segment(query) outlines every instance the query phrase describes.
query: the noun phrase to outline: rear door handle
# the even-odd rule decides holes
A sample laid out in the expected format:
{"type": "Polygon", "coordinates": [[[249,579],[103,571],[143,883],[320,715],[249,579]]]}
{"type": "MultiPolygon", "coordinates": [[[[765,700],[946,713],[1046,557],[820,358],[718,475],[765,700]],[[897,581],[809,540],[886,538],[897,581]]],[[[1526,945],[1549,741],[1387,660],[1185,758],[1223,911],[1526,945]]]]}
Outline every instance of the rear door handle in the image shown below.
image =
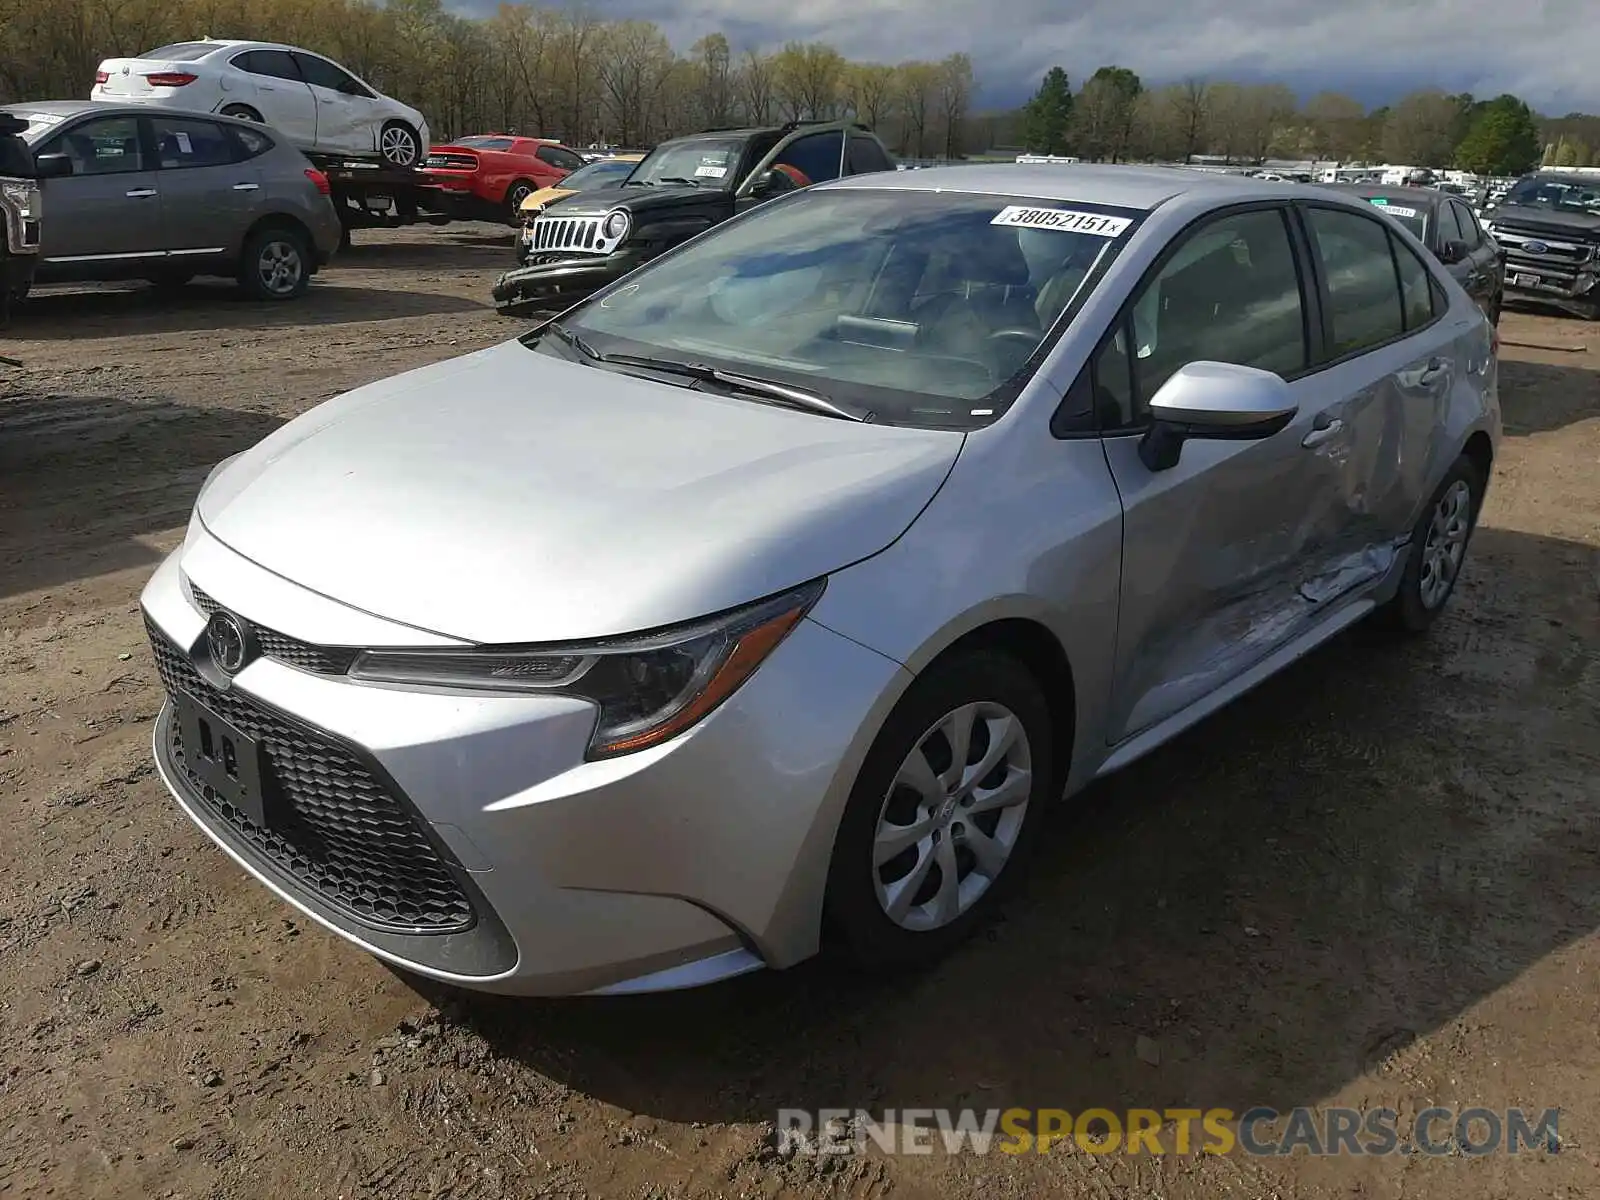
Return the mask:
{"type": "Polygon", "coordinates": [[[157,190],[153,188],[136,188],[125,191],[125,195],[130,198],[147,198],[157,196],[157,190]]]}
{"type": "Polygon", "coordinates": [[[1306,434],[1302,441],[1302,447],[1313,448],[1321,445],[1341,433],[1344,427],[1343,420],[1336,418],[1324,425],[1320,425],[1306,434]]]}
{"type": "Polygon", "coordinates": [[[244,182],[233,185],[233,190],[243,192],[259,190],[259,184],[251,182],[244,182]]]}

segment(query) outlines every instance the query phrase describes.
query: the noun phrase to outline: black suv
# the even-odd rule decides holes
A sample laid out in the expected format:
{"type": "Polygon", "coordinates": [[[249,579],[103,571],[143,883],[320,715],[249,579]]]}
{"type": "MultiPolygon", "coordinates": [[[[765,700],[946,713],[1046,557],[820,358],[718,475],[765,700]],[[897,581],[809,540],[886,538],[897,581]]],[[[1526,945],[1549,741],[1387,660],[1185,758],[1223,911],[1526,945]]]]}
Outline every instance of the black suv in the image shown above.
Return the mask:
{"type": "Polygon", "coordinates": [[[1506,253],[1506,297],[1541,302],[1600,321],[1600,175],[1542,171],[1519,180],[1499,203],[1485,214],[1490,232],[1506,253]]]}
{"type": "Polygon", "coordinates": [[[833,122],[794,122],[776,127],[715,130],[660,143],[617,188],[573,195],[547,207],[526,228],[526,265],[501,276],[492,293],[501,315],[520,317],[567,307],[670,248],[769,198],[842,176],[895,169],[894,162],[878,138],[863,124],[833,122]]]}

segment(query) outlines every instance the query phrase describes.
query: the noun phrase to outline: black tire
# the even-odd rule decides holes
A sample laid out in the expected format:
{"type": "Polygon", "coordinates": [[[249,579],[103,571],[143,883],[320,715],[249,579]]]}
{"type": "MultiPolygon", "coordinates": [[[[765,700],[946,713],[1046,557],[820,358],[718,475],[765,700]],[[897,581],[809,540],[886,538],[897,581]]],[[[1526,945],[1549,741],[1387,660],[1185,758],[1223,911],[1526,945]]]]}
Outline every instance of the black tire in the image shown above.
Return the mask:
{"type": "Polygon", "coordinates": [[[240,104],[230,104],[220,110],[222,115],[250,121],[257,123],[265,123],[261,114],[249,106],[240,104]]]}
{"type": "Polygon", "coordinates": [[[1459,579],[1483,499],[1486,482],[1477,464],[1463,454],[1456,460],[1428,502],[1412,532],[1407,562],[1396,595],[1374,615],[1380,625],[1398,632],[1420,634],[1429,629],[1445,608],[1459,579]],[[1436,518],[1443,518],[1441,507],[1454,488],[1464,482],[1470,502],[1460,543],[1460,557],[1441,592],[1432,590],[1428,581],[1435,577],[1436,568],[1426,564],[1431,537],[1440,535],[1434,528],[1436,518]]]}
{"type": "Polygon", "coordinates": [[[312,261],[307,239],[300,231],[284,226],[269,226],[253,232],[246,241],[240,261],[238,279],[240,286],[252,299],[278,301],[295,299],[303,295],[309,286],[312,272],[312,261]]]}
{"type": "Polygon", "coordinates": [[[391,120],[382,127],[379,138],[379,153],[384,160],[398,167],[411,167],[420,164],[423,154],[418,132],[403,122],[391,120]]]}
{"type": "MultiPolygon", "coordinates": [[[[866,757],[842,816],[832,853],[825,902],[827,922],[860,966],[871,971],[905,969],[938,959],[971,934],[1021,877],[1053,788],[1055,752],[1049,706],[1036,678],[1014,658],[990,651],[972,651],[936,664],[917,678],[893,710],[866,757]],[[873,860],[880,819],[899,807],[904,815],[895,824],[911,824],[911,813],[924,814],[913,790],[894,786],[901,767],[920,746],[925,750],[924,762],[937,771],[941,752],[948,765],[950,744],[935,727],[946,715],[973,703],[987,703],[1008,711],[1020,722],[1027,749],[1026,806],[1011,825],[1011,851],[988,884],[953,921],[914,930],[890,917],[878,888],[911,878],[905,855],[919,867],[926,856],[937,859],[942,840],[970,860],[959,880],[971,882],[976,859],[962,829],[963,805],[944,800],[939,811],[955,821],[878,866],[873,860]]],[[[1010,808],[976,818],[981,833],[995,835],[1010,808]]],[[[913,905],[930,882],[942,882],[942,869],[936,864],[924,870],[922,887],[910,897],[913,905]]],[[[981,758],[989,725],[977,722],[969,746],[981,758]]],[[[1002,758],[995,769],[1017,770],[1017,761],[1002,758]]]]}
{"type": "Polygon", "coordinates": [[[525,179],[516,179],[508,188],[506,198],[508,221],[513,227],[520,228],[522,222],[521,213],[522,202],[537,190],[536,185],[525,179]]]}
{"type": "Polygon", "coordinates": [[[1489,313],[1489,318],[1493,326],[1498,327],[1500,323],[1503,306],[1503,293],[1497,293],[1491,302],[1489,313]]]}

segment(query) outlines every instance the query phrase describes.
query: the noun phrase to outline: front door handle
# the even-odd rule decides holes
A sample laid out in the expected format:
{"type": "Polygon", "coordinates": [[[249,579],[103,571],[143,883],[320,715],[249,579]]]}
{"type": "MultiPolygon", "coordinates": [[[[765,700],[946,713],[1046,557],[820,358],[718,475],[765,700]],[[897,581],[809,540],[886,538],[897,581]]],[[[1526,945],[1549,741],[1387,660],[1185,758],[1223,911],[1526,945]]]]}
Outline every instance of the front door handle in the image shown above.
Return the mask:
{"type": "Polygon", "coordinates": [[[130,198],[147,198],[157,196],[157,190],[153,188],[136,188],[125,191],[125,195],[130,198]]]}
{"type": "Polygon", "coordinates": [[[244,182],[233,185],[233,190],[243,192],[259,190],[259,184],[251,182],[244,182]]]}
{"type": "Polygon", "coordinates": [[[1306,434],[1302,441],[1302,447],[1313,448],[1321,445],[1341,433],[1344,427],[1343,420],[1336,418],[1324,425],[1315,428],[1306,434]]]}

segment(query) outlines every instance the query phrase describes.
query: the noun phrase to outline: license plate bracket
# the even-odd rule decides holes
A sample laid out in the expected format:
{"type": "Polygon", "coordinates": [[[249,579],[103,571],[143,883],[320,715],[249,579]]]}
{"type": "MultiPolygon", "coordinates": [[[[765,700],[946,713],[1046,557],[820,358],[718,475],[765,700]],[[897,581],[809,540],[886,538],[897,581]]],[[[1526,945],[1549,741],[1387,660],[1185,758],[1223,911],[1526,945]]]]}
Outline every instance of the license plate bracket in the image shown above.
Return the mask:
{"type": "Polygon", "coordinates": [[[185,763],[196,778],[259,830],[269,828],[264,759],[258,743],[190,695],[180,692],[173,696],[182,739],[185,763]]]}
{"type": "Polygon", "coordinates": [[[1525,287],[1538,287],[1542,281],[1538,275],[1529,273],[1515,273],[1512,278],[1512,282],[1514,286],[1525,287]]]}

